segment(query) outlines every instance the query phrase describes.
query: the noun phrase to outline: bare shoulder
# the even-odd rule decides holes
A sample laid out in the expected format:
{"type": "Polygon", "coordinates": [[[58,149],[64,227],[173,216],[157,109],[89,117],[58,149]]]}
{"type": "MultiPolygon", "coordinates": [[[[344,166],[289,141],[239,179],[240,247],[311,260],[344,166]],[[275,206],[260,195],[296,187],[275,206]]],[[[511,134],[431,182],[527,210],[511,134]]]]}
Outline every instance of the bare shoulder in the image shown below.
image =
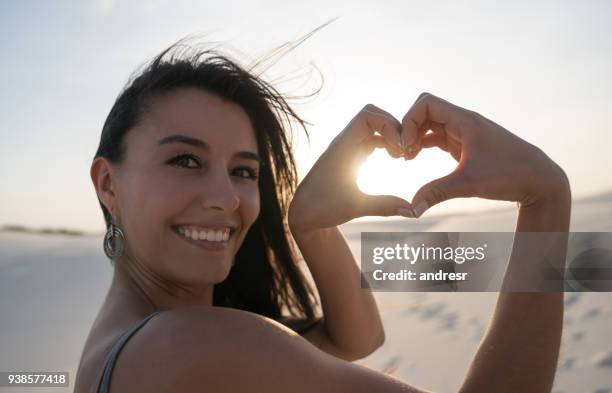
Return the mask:
{"type": "Polygon", "coordinates": [[[257,314],[221,307],[188,307],[162,312],[148,322],[126,345],[116,363],[111,382],[111,391],[118,393],[125,391],[173,392],[193,391],[204,389],[209,392],[265,391],[270,392],[372,392],[423,392],[388,376],[358,365],[343,361],[321,351],[292,330],[275,321],[257,314]]]}

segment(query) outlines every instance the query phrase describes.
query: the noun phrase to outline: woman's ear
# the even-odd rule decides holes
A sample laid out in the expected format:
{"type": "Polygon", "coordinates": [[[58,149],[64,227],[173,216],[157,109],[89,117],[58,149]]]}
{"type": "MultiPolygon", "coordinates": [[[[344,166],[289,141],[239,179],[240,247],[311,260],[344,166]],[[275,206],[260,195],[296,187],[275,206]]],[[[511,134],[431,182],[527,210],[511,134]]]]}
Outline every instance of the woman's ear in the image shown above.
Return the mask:
{"type": "Polygon", "coordinates": [[[118,211],[117,210],[118,206],[114,183],[115,179],[115,171],[114,173],[110,162],[104,157],[96,157],[92,163],[90,170],[90,176],[94,185],[98,197],[112,216],[117,216],[118,211]]]}

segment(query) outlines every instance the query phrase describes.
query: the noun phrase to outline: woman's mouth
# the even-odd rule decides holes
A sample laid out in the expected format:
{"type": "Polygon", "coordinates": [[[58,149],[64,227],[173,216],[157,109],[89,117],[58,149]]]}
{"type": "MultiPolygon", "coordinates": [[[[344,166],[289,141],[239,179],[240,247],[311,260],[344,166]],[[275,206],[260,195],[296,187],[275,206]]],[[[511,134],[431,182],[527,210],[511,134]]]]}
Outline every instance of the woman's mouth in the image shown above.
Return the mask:
{"type": "Polygon", "coordinates": [[[235,232],[235,229],[229,227],[209,228],[190,225],[180,225],[176,226],[171,226],[175,233],[184,240],[201,248],[211,251],[222,251],[226,249],[230,240],[235,232]]]}

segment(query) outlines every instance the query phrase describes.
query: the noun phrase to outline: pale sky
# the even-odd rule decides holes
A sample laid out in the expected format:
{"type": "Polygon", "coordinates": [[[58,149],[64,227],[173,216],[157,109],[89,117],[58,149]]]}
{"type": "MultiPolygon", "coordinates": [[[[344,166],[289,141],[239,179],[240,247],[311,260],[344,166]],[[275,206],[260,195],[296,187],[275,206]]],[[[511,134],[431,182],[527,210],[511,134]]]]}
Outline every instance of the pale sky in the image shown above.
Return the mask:
{"type": "MultiPolygon", "coordinates": [[[[408,1],[205,1],[56,1],[1,2],[0,7],[0,35],[3,39],[0,79],[0,224],[21,224],[34,227],[65,227],[96,232],[105,227],[88,171],[97,147],[103,123],[117,95],[132,71],[173,42],[191,33],[206,33],[207,40],[219,42],[245,57],[237,59],[246,63],[276,46],[300,36],[332,18],[340,17],[276,64],[268,78],[305,74],[296,82],[275,85],[284,93],[305,94],[318,86],[317,72],[307,79],[313,62],[325,77],[320,95],[293,107],[312,124],[310,147],[300,132],[296,152],[300,173],[303,177],[329,143],[364,105],[371,102],[401,119],[421,91],[428,91],[456,104],[477,111],[543,150],[569,174],[574,198],[612,189],[612,136],[612,22],[612,1],[491,2],[485,1],[412,2],[408,1]]],[[[359,182],[365,192],[397,194],[408,200],[423,183],[450,172],[456,163],[442,151],[425,151],[413,162],[393,161],[381,151],[371,156],[359,182]]],[[[508,206],[505,202],[458,199],[433,208],[427,214],[508,206]]]]}

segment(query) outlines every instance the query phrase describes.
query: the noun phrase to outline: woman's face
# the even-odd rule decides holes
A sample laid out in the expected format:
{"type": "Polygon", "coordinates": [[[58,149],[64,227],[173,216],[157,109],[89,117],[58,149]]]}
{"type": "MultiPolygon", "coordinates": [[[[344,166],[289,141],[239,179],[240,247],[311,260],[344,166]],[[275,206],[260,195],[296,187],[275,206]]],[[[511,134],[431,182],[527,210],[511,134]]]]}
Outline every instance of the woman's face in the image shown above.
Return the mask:
{"type": "Polygon", "coordinates": [[[258,179],[259,161],[256,137],[248,116],[240,106],[199,88],[180,88],[154,98],[137,126],[127,133],[124,140],[126,151],[124,160],[116,170],[117,201],[120,218],[119,223],[126,237],[128,256],[143,268],[151,269],[164,278],[188,285],[222,282],[227,276],[233,260],[249,229],[259,215],[260,207],[258,179]]]}

